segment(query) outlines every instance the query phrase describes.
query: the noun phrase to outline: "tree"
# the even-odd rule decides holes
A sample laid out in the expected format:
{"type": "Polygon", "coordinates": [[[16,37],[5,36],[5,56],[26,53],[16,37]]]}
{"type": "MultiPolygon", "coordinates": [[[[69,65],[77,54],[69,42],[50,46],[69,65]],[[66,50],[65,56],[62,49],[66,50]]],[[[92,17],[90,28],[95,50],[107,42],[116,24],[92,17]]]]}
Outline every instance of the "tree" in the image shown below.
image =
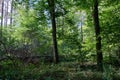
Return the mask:
{"type": "Polygon", "coordinates": [[[7,28],[8,22],[8,10],[9,6],[8,8],[9,1],[8,0],[4,0],[4,26],[6,26],[7,28]]]}
{"type": "Polygon", "coordinates": [[[4,4],[4,0],[0,1],[2,2],[2,6],[1,13],[1,39],[2,37],[2,33],[3,21],[3,16],[4,4]]]}
{"type": "Polygon", "coordinates": [[[11,4],[10,15],[11,13],[10,20],[10,26],[12,27],[13,22],[12,24],[13,18],[13,0],[11,0],[11,4]]]}
{"type": "Polygon", "coordinates": [[[52,26],[52,30],[53,44],[53,52],[54,56],[53,54],[54,62],[54,63],[58,63],[59,59],[57,45],[56,32],[56,27],[55,14],[55,1],[53,0],[48,0],[49,9],[51,18],[52,26]]]}
{"type": "Polygon", "coordinates": [[[103,51],[101,52],[105,53],[104,58],[104,59],[108,58],[110,59],[106,61],[110,63],[116,62],[115,63],[115,64],[117,63],[118,65],[117,61],[114,61],[120,59],[118,58],[119,54],[119,53],[120,52],[116,50],[118,50],[119,50],[120,42],[120,40],[118,36],[120,36],[120,32],[119,25],[120,27],[119,20],[120,22],[120,17],[119,13],[120,11],[119,7],[120,9],[120,4],[119,0],[113,0],[115,1],[109,0],[105,1],[107,2],[101,2],[102,6],[99,8],[102,8],[100,12],[101,13],[103,14],[100,14],[100,19],[101,23],[100,21],[101,29],[102,39],[103,51]],[[117,53],[116,55],[116,51],[117,51],[117,53]]]}
{"type": "Polygon", "coordinates": [[[96,40],[96,45],[97,59],[97,63],[98,69],[99,71],[103,71],[103,65],[102,60],[103,62],[103,57],[101,47],[101,41],[100,28],[99,21],[98,8],[98,0],[94,0],[93,13],[94,26],[95,30],[96,40]]]}

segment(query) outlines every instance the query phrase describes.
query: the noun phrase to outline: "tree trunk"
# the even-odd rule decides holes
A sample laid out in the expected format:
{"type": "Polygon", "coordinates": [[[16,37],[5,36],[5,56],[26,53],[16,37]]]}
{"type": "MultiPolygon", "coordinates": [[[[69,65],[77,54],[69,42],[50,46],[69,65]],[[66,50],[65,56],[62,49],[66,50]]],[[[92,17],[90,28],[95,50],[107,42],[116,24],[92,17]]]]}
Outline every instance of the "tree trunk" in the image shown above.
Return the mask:
{"type": "Polygon", "coordinates": [[[2,37],[2,31],[3,23],[3,19],[4,7],[4,0],[2,0],[2,4],[1,15],[1,39],[2,37]]]}
{"type": "Polygon", "coordinates": [[[56,32],[56,27],[55,14],[55,4],[54,0],[48,0],[49,10],[50,8],[50,13],[52,24],[52,30],[53,44],[53,59],[54,63],[58,63],[59,59],[57,45],[56,32]]]}
{"type": "Polygon", "coordinates": [[[93,13],[94,25],[96,38],[96,47],[97,59],[97,63],[98,69],[99,71],[103,71],[103,62],[102,64],[103,60],[103,57],[101,47],[101,42],[100,29],[99,21],[98,8],[98,0],[94,0],[94,4],[93,13]]]}
{"type": "Polygon", "coordinates": [[[14,26],[12,24],[13,10],[13,0],[11,0],[11,8],[10,12],[11,16],[10,17],[10,27],[14,26]]]}
{"type": "Polygon", "coordinates": [[[6,0],[4,6],[5,6],[4,11],[4,16],[5,14],[4,19],[4,26],[7,27],[8,21],[8,1],[6,0]]]}
{"type": "MultiPolygon", "coordinates": [[[[83,44],[83,18],[81,16],[81,27],[80,25],[81,29],[81,41],[83,44]]],[[[81,12],[80,14],[82,14],[81,12]]]]}

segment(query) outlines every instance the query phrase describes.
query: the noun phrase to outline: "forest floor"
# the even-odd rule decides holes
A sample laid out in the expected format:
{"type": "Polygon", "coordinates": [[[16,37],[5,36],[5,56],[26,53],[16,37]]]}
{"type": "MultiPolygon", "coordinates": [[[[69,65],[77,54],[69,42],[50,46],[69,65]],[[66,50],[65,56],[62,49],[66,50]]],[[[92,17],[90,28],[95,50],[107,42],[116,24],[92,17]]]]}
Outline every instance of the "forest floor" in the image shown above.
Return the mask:
{"type": "Polygon", "coordinates": [[[10,80],[120,80],[120,68],[118,67],[113,66],[109,65],[104,65],[104,72],[102,73],[103,72],[98,72],[97,69],[96,64],[91,62],[87,62],[83,64],[82,64],[79,62],[61,62],[57,64],[46,63],[42,63],[34,64],[28,63],[28,64],[20,62],[21,61],[17,61],[5,60],[6,61],[1,61],[0,64],[0,78],[1,80],[5,79],[10,80]]]}

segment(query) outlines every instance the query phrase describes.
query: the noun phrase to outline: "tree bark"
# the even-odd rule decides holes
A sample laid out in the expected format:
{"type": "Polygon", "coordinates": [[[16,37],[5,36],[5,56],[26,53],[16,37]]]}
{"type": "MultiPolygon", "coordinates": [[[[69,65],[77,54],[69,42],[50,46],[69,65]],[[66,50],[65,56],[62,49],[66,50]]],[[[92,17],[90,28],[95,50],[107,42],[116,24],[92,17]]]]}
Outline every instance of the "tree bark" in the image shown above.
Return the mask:
{"type": "Polygon", "coordinates": [[[56,26],[55,13],[55,4],[54,0],[48,0],[49,10],[50,8],[49,12],[50,10],[50,14],[52,23],[52,30],[53,44],[53,59],[54,63],[58,63],[59,62],[59,58],[58,53],[57,45],[56,32],[56,26]]]}
{"type": "Polygon", "coordinates": [[[103,57],[101,47],[101,42],[100,29],[99,21],[98,8],[98,0],[94,0],[93,14],[94,25],[96,38],[96,47],[97,59],[97,63],[98,69],[99,71],[103,71],[103,57]]]}

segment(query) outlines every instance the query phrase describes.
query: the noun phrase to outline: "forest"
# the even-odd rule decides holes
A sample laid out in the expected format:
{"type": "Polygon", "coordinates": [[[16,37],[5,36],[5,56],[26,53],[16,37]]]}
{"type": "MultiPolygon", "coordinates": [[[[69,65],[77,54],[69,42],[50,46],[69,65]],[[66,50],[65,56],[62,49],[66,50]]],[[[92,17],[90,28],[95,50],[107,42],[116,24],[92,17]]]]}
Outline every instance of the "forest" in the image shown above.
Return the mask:
{"type": "Polygon", "coordinates": [[[120,0],[0,0],[0,80],[120,80],[120,0]]]}

